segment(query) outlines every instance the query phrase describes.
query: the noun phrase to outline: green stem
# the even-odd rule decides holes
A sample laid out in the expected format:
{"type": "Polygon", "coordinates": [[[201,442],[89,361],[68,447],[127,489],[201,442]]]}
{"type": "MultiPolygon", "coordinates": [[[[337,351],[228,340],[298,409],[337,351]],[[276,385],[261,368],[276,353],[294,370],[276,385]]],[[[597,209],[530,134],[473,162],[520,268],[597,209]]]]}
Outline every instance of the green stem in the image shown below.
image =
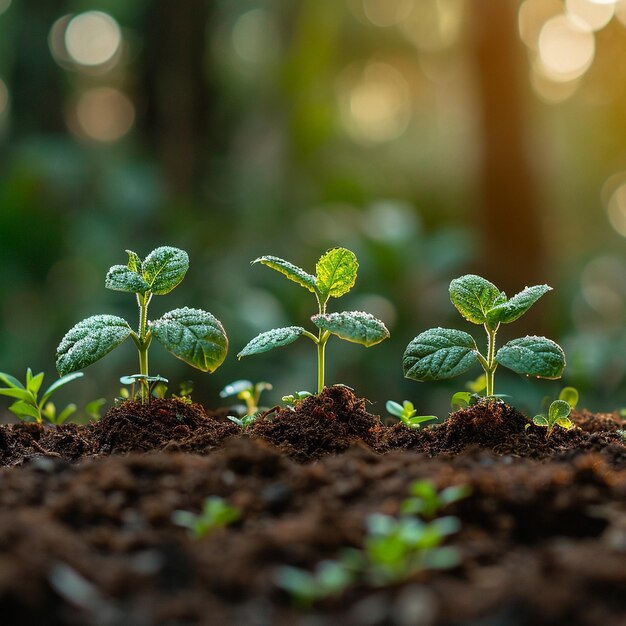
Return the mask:
{"type": "MultiPolygon", "coordinates": [[[[331,334],[320,329],[317,339],[318,371],[318,387],[317,392],[320,393],[324,388],[325,384],[325,350],[326,344],[331,334]]],[[[319,314],[326,314],[326,302],[320,302],[318,297],[319,314]]]]}
{"type": "Polygon", "coordinates": [[[494,357],[496,352],[495,347],[497,328],[493,329],[489,329],[485,324],[485,328],[488,335],[488,348],[486,362],[487,367],[485,368],[486,380],[486,396],[489,397],[494,395],[494,384],[495,374],[498,364],[494,357]]]}
{"type": "Polygon", "coordinates": [[[141,383],[141,400],[142,404],[146,404],[149,400],[149,387],[147,379],[148,375],[148,350],[151,340],[151,338],[147,330],[147,325],[148,305],[152,295],[147,293],[143,295],[137,293],[137,299],[139,307],[140,318],[139,325],[139,343],[138,341],[140,375],[147,377],[141,383]]]}

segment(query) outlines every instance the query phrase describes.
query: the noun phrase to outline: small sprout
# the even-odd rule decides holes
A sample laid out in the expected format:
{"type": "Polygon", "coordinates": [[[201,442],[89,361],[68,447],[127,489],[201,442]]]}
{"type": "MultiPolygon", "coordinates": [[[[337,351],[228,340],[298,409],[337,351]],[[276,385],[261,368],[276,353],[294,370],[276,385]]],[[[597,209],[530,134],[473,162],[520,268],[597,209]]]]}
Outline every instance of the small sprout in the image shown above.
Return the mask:
{"type": "Polygon", "coordinates": [[[412,402],[405,400],[402,405],[399,404],[389,399],[386,404],[386,408],[387,412],[394,416],[399,418],[402,423],[409,429],[419,429],[422,423],[437,419],[437,417],[433,415],[425,416],[417,416],[417,413],[412,402]]]}
{"type": "Polygon", "coordinates": [[[192,402],[191,396],[193,392],[194,388],[194,383],[190,380],[179,382],[179,390],[178,394],[172,394],[172,397],[177,398],[186,402],[187,404],[192,402]]]}
{"type": "Polygon", "coordinates": [[[225,386],[220,393],[220,397],[225,398],[235,396],[240,400],[245,402],[247,410],[246,416],[250,416],[259,412],[259,406],[261,394],[266,390],[270,390],[274,387],[270,383],[264,382],[259,382],[255,384],[248,380],[238,380],[225,386]]]}
{"type": "Polygon", "coordinates": [[[623,443],[626,443],[626,430],[622,429],[620,429],[616,430],[616,432],[621,439],[623,443]]]}
{"type": "Polygon", "coordinates": [[[288,395],[282,396],[281,400],[290,408],[295,408],[295,406],[306,398],[313,395],[311,392],[303,390],[304,391],[297,391],[292,394],[288,395]]]}
{"type": "MultiPolygon", "coordinates": [[[[543,415],[537,415],[533,417],[533,423],[537,426],[547,428],[546,437],[547,441],[557,425],[565,430],[569,430],[575,426],[569,418],[571,407],[569,403],[563,400],[557,400],[552,402],[549,408],[547,417],[543,415]]],[[[528,423],[526,429],[531,425],[528,423]]]]}
{"type": "Polygon", "coordinates": [[[577,389],[573,387],[569,386],[563,388],[560,393],[558,399],[567,402],[570,406],[572,410],[576,408],[579,400],[579,393],[577,389]]]}
{"type": "Polygon", "coordinates": [[[237,425],[242,429],[246,429],[253,425],[256,421],[260,414],[258,411],[257,413],[244,415],[244,416],[240,418],[233,416],[229,415],[225,416],[231,421],[237,425]]]}
{"type": "Polygon", "coordinates": [[[77,408],[75,404],[69,404],[58,414],[55,406],[49,399],[59,388],[76,379],[82,377],[83,373],[73,373],[64,376],[50,385],[39,399],[38,395],[43,382],[44,372],[33,375],[31,368],[27,368],[25,384],[9,374],[0,372],[0,381],[7,386],[0,389],[0,394],[11,397],[16,399],[8,409],[22,421],[33,421],[40,424],[44,421],[57,425],[63,424],[76,412],[77,408]]]}
{"type": "Polygon", "coordinates": [[[471,489],[466,485],[448,487],[438,492],[430,481],[426,480],[419,480],[412,482],[409,486],[409,497],[402,501],[400,512],[405,515],[418,515],[426,519],[434,519],[443,507],[468,497],[471,493],[471,489]]]}
{"type": "Polygon", "coordinates": [[[441,328],[430,329],[416,336],[407,346],[403,359],[404,376],[419,381],[441,380],[454,377],[468,370],[474,363],[479,362],[483,368],[486,380],[485,396],[494,397],[494,375],[499,364],[519,374],[541,378],[554,379],[561,378],[565,365],[565,356],[561,347],[553,341],[540,336],[528,336],[510,341],[496,351],[496,335],[500,325],[511,323],[527,312],[536,301],[551,289],[548,285],[538,285],[526,288],[511,298],[486,279],[476,275],[465,275],[452,281],[449,288],[451,301],[464,318],[473,323],[483,325],[487,335],[487,352],[483,355],[479,350],[473,337],[465,332],[453,329],[441,328]]]}
{"type": "Polygon", "coordinates": [[[176,524],[187,528],[193,538],[199,539],[219,529],[227,526],[239,520],[242,514],[241,510],[228,504],[222,497],[213,496],[205,499],[201,513],[197,514],[187,511],[177,510],[172,513],[172,521],[176,524]]]}
{"type": "Polygon", "coordinates": [[[358,266],[356,255],[345,248],[334,248],[324,253],[317,263],[315,277],[289,262],[274,256],[264,256],[256,259],[253,263],[261,263],[281,273],[291,280],[315,295],[318,306],[318,314],[312,316],[311,320],[317,328],[317,335],[310,332],[299,326],[293,326],[275,329],[262,333],[250,341],[238,354],[238,358],[268,351],[274,348],[287,345],[304,335],[317,346],[318,366],[318,394],[324,388],[325,370],[325,350],[327,342],[333,334],[342,339],[369,347],[381,342],[390,336],[383,322],[368,313],[356,311],[348,311],[337,313],[327,313],[327,303],[331,297],[338,298],[349,292],[355,284],[358,266]]]}
{"type": "MultiPolygon", "coordinates": [[[[185,251],[169,246],[162,246],[154,250],[142,261],[135,252],[127,251],[129,259],[126,265],[115,265],[109,269],[105,282],[105,288],[134,294],[138,303],[139,323],[136,333],[123,318],[112,315],[95,315],[81,321],[68,331],[57,348],[56,361],[57,370],[63,375],[82,369],[96,362],[130,337],[135,344],[139,355],[140,374],[148,382],[148,350],[153,338],[157,339],[169,353],[204,372],[213,372],[223,363],[229,343],[222,325],[212,314],[202,310],[185,307],[170,311],[155,321],[148,321],[148,308],[153,296],[165,295],[174,289],[183,279],[189,267],[189,259],[185,251]]],[[[141,403],[147,403],[150,397],[147,384],[141,384],[141,403]]]]}
{"type": "Polygon", "coordinates": [[[85,407],[85,413],[91,420],[96,421],[101,418],[101,410],[106,402],[105,398],[100,398],[90,401],[85,407]]]}
{"type": "Polygon", "coordinates": [[[166,385],[169,381],[159,375],[153,376],[146,376],[142,374],[134,374],[132,375],[124,376],[120,378],[120,383],[126,386],[130,386],[130,392],[122,393],[124,390],[120,392],[121,397],[125,399],[131,399],[135,400],[137,396],[144,397],[144,395],[148,397],[152,396],[158,398],[164,398],[167,390],[168,389],[166,385]],[[138,382],[140,391],[136,392],[135,386],[138,382]]]}

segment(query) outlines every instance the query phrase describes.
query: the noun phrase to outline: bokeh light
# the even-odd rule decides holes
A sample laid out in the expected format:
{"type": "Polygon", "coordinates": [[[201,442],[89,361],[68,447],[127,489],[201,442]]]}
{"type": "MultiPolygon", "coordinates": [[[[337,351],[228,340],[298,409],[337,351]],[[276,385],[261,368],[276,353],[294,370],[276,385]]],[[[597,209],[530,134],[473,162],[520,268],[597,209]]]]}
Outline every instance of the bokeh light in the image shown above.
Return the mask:
{"type": "Polygon", "coordinates": [[[72,123],[69,124],[78,134],[99,142],[111,142],[119,140],[131,130],[135,117],[135,110],[133,105],[126,95],[116,89],[108,87],[97,87],[86,91],[79,97],[75,109],[75,117],[78,128],[72,123]]]}
{"type": "Polygon", "coordinates": [[[75,16],[69,22],[65,31],[64,41],[67,52],[75,63],[88,67],[94,67],[103,65],[113,60],[120,50],[122,42],[122,35],[118,23],[109,15],[100,11],[89,11],[75,16]]]}
{"type": "Polygon", "coordinates": [[[398,24],[409,16],[414,8],[415,0],[363,0],[363,11],[368,20],[373,24],[380,27],[388,27],[398,24]]]}
{"type": "Polygon", "coordinates": [[[607,210],[609,220],[612,226],[621,236],[626,237],[626,183],[623,183],[614,190],[608,203],[607,210]]]}
{"type": "Polygon", "coordinates": [[[280,37],[275,19],[269,12],[262,9],[254,9],[243,13],[236,21],[232,33],[232,41],[234,49],[238,56],[246,62],[258,64],[265,63],[275,58],[278,54],[280,37]]]}
{"type": "Polygon", "coordinates": [[[442,50],[452,45],[458,38],[462,30],[465,4],[462,0],[417,0],[413,11],[404,19],[398,23],[399,29],[418,49],[431,52],[442,50]]]}
{"type": "Polygon", "coordinates": [[[12,3],[12,0],[0,0],[0,15],[9,9],[12,3]]]}
{"type": "Polygon", "coordinates": [[[578,18],[585,22],[591,30],[600,30],[608,24],[614,15],[615,10],[615,6],[613,2],[599,3],[592,0],[566,0],[566,9],[568,14],[578,18]]]}
{"type": "Polygon", "coordinates": [[[560,0],[525,0],[521,5],[518,14],[518,30],[521,38],[525,45],[534,50],[538,48],[538,42],[540,33],[543,26],[550,18],[560,15],[563,11],[563,6],[560,0]]]}

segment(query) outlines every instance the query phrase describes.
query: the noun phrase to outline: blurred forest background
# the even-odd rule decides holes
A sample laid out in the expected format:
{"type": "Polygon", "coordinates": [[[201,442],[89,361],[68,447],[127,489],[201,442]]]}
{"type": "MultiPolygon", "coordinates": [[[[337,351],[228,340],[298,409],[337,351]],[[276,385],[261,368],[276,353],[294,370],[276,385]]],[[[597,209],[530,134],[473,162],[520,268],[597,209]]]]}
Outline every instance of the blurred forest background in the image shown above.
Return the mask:
{"type": "MultiPolygon", "coordinates": [[[[515,404],[535,411],[543,395],[555,395],[564,383],[578,386],[584,407],[609,410],[626,406],[626,0],[297,0],[0,0],[0,345],[0,370],[22,377],[27,366],[55,378],[54,351],[63,334],[80,319],[96,313],[116,313],[137,324],[133,297],[103,289],[108,266],[126,261],[126,247],[144,256],[157,245],[174,245],[188,250],[192,265],[185,281],[170,295],[152,300],[152,317],[181,304],[205,308],[222,320],[232,343],[226,363],[211,377],[193,370],[153,345],[150,371],[170,378],[172,391],[185,379],[195,380],[194,397],[213,407],[221,403],[216,393],[233,379],[269,380],[276,387],[264,399],[270,406],[288,392],[315,387],[315,349],[306,341],[237,363],[235,355],[256,333],[284,324],[305,324],[315,305],[309,294],[268,269],[248,263],[261,254],[276,254],[312,271],[320,253],[338,243],[355,251],[361,264],[357,286],[338,306],[365,310],[385,319],[393,338],[371,349],[333,339],[328,348],[328,381],[345,383],[375,402],[371,410],[383,414],[386,399],[412,399],[420,411],[445,414],[451,392],[463,389],[466,378],[441,385],[403,380],[400,357],[412,336],[436,324],[471,331],[482,346],[484,331],[463,321],[448,300],[448,281],[464,272],[482,273],[510,294],[541,281],[557,287],[524,319],[501,330],[501,341],[527,333],[545,334],[563,344],[569,359],[564,382],[529,381],[499,370],[495,390],[513,393],[515,404]]],[[[120,389],[118,377],[138,371],[136,350],[129,340],[60,394],[79,403],[104,395],[111,404],[120,389]]]]}

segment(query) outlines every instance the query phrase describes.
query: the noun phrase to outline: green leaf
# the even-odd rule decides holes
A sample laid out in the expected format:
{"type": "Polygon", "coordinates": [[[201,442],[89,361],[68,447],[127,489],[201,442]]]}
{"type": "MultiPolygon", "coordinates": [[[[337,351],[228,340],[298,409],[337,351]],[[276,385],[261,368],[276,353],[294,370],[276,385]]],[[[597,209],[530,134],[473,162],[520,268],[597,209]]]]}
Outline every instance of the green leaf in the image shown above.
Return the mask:
{"type": "Polygon", "coordinates": [[[506,295],[499,290],[495,285],[480,276],[470,274],[458,278],[451,281],[449,291],[451,301],[465,319],[476,324],[483,324],[487,322],[487,313],[496,306],[506,302],[506,295]]]}
{"type": "Polygon", "coordinates": [[[549,425],[548,419],[545,416],[541,415],[537,415],[533,417],[533,423],[538,426],[544,427],[548,427],[549,425]]]}
{"type": "Polygon", "coordinates": [[[487,315],[489,323],[493,326],[502,323],[506,324],[514,321],[519,318],[531,308],[533,304],[552,288],[545,284],[528,287],[505,302],[494,307],[489,311],[487,315]]]}
{"type": "Polygon", "coordinates": [[[163,295],[168,293],[176,287],[183,279],[189,267],[189,261],[187,253],[183,250],[168,246],[163,246],[155,249],[146,257],[142,264],[141,272],[144,279],[147,282],[152,293],[156,295],[163,295]]]}
{"type": "Polygon", "coordinates": [[[113,265],[108,272],[105,281],[105,288],[112,290],[133,293],[144,293],[150,289],[148,283],[136,272],[123,265],[113,265]]]}
{"type": "Polygon", "coordinates": [[[471,398],[473,394],[470,392],[461,391],[461,392],[455,392],[451,398],[451,408],[455,411],[470,406],[471,398]]]}
{"type": "Polygon", "coordinates": [[[127,265],[128,269],[134,272],[138,273],[141,271],[141,267],[142,263],[140,257],[133,251],[129,250],[125,250],[129,257],[127,265]]]}
{"type": "Polygon", "coordinates": [[[260,263],[273,269],[283,274],[289,279],[313,293],[316,293],[316,277],[309,274],[299,267],[289,262],[274,256],[269,255],[260,257],[254,260],[251,264],[260,263]]]}
{"type": "Polygon", "coordinates": [[[555,424],[567,430],[568,430],[574,427],[574,425],[571,420],[567,417],[559,417],[555,422],[555,424]]]}
{"type": "Polygon", "coordinates": [[[0,388],[0,395],[16,398],[31,404],[36,404],[36,399],[30,391],[24,389],[12,388],[0,388]]]}
{"type": "Polygon", "coordinates": [[[74,372],[64,376],[59,379],[50,385],[42,397],[40,403],[41,404],[45,403],[50,396],[59,388],[72,381],[85,375],[81,372],[74,372]]]}
{"type": "Polygon", "coordinates": [[[122,318],[111,315],[96,315],[83,320],[68,331],[57,348],[56,355],[56,366],[59,374],[65,375],[88,366],[99,360],[128,338],[132,331],[127,322],[122,318]]]}
{"type": "Polygon", "coordinates": [[[224,398],[233,396],[237,395],[242,392],[247,391],[252,391],[254,387],[253,383],[249,380],[242,379],[233,382],[225,386],[220,392],[220,397],[224,398]]]}
{"type": "Polygon", "coordinates": [[[10,411],[19,418],[22,419],[25,417],[30,417],[39,423],[41,420],[41,416],[37,408],[30,403],[22,400],[17,400],[19,401],[13,403],[9,408],[10,411]]]}
{"type": "Polygon", "coordinates": [[[357,275],[358,263],[356,257],[353,252],[345,248],[333,248],[326,252],[319,260],[316,265],[316,285],[318,290],[324,301],[331,297],[340,297],[349,291],[354,286],[357,275]]]}
{"type": "Polygon", "coordinates": [[[43,371],[36,375],[33,375],[30,367],[27,370],[26,384],[26,388],[36,397],[42,384],[44,377],[43,371]]]}
{"type": "Polygon", "coordinates": [[[55,423],[58,425],[62,424],[72,415],[76,412],[77,408],[76,404],[72,403],[67,405],[55,419],[55,423]]]}
{"type": "Polygon", "coordinates": [[[573,410],[576,407],[579,400],[579,393],[577,389],[573,387],[569,386],[562,389],[559,395],[559,400],[562,400],[568,403],[573,410]]]}
{"type": "Polygon", "coordinates": [[[550,423],[556,423],[559,419],[568,417],[571,411],[571,406],[565,401],[561,400],[557,400],[552,402],[549,408],[548,419],[550,423]]]}
{"type": "Polygon", "coordinates": [[[281,347],[290,344],[300,337],[305,332],[304,328],[295,326],[274,329],[260,334],[249,342],[237,355],[238,360],[242,357],[265,352],[277,347],[281,347]]]}
{"type": "Polygon", "coordinates": [[[323,330],[328,331],[342,339],[370,347],[390,337],[390,334],[383,322],[368,313],[356,311],[347,311],[345,312],[315,315],[311,318],[314,324],[319,328],[323,330]]]}
{"type": "Polygon", "coordinates": [[[16,378],[9,374],[0,371],[0,381],[7,385],[11,387],[23,389],[25,388],[23,384],[16,378]]]}
{"type": "Polygon", "coordinates": [[[508,342],[498,350],[495,357],[498,363],[519,374],[557,380],[562,375],[565,365],[565,356],[561,347],[553,341],[544,337],[534,336],[528,336],[508,342]]]}
{"type": "Polygon", "coordinates": [[[404,407],[394,401],[390,400],[386,404],[386,409],[388,413],[399,418],[401,418],[404,413],[404,407]]]}
{"type": "Polygon", "coordinates": [[[426,331],[415,337],[408,345],[403,357],[403,369],[405,377],[420,381],[440,380],[456,376],[466,371],[477,361],[477,346],[472,336],[467,333],[453,329],[435,328],[426,331]]]}
{"type": "Polygon", "coordinates": [[[168,312],[159,319],[149,324],[154,337],[173,355],[200,370],[206,372],[213,372],[222,364],[226,356],[228,347],[228,340],[222,324],[210,313],[202,310],[185,307],[168,312]]]}

